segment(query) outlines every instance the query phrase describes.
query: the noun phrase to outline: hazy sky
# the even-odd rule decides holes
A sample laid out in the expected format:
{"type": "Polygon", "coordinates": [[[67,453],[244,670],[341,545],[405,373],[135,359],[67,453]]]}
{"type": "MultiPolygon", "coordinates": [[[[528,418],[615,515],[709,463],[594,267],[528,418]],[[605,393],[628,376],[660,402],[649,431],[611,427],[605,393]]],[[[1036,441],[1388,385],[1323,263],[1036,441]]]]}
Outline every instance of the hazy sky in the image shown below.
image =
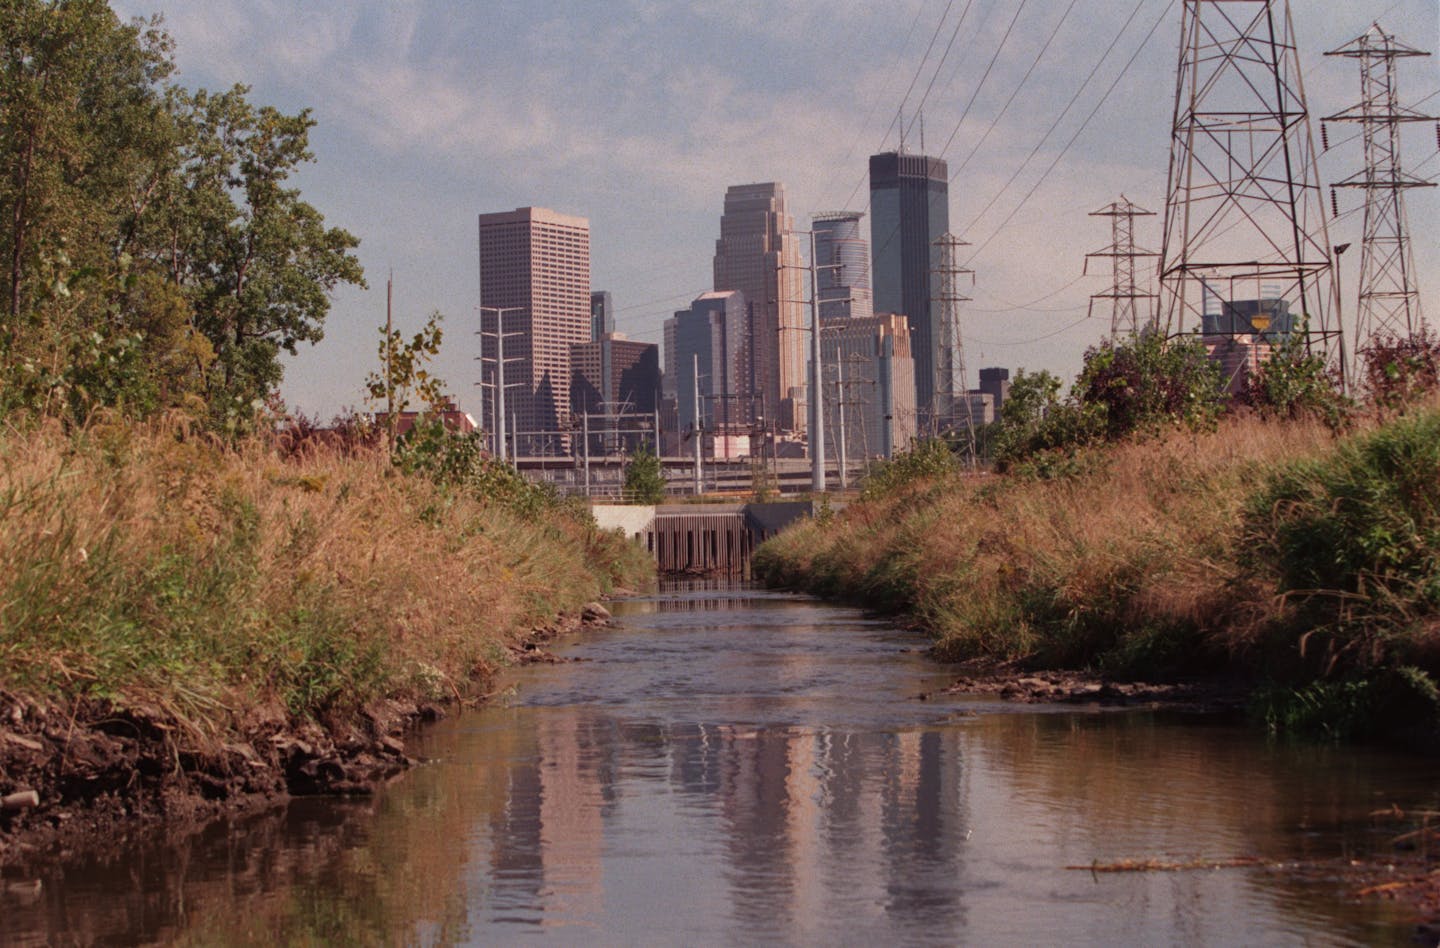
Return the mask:
{"type": "MultiPolygon", "coordinates": [[[[906,101],[907,144],[918,151],[922,100],[925,149],[951,163],[951,229],[975,244],[976,288],[963,318],[968,365],[1046,368],[1072,378],[1084,350],[1108,330],[1108,311],[1085,320],[1088,295],[1106,289],[1105,277],[1080,278],[1084,255],[1109,243],[1108,221],[1086,216],[1122,193],[1152,211],[1163,212],[1180,13],[1179,0],[734,0],[713,4],[644,0],[411,0],[113,0],[122,17],[161,12],[178,45],[179,82],[193,88],[249,84],[255,101],[292,111],[309,106],[318,124],[310,139],[317,158],[297,182],[332,225],[355,232],[370,287],[338,293],[321,343],[290,361],[282,391],[292,405],[326,419],[344,406],[363,407],[362,378],[374,366],[387,272],[394,270],[397,323],[417,329],[431,309],[443,311],[448,336],[438,370],[468,409],[477,410],[475,214],[535,204],[590,218],[593,286],[614,293],[620,332],[658,343],[664,319],[710,285],[713,247],[726,186],[774,179],[784,183],[799,228],[817,211],[868,208],[867,155],[896,146],[896,111],[906,101]]],[[[1439,49],[1436,0],[1293,0],[1312,116],[1331,114],[1359,99],[1356,63],[1319,54],[1362,33],[1374,19],[1414,47],[1439,49]]],[[[1420,283],[1433,325],[1440,321],[1440,188],[1409,196],[1420,283]]],[[[1402,100],[1440,113],[1440,70],[1433,58],[1401,61],[1402,100]]],[[[1320,169],[1326,184],[1360,169],[1360,143],[1337,127],[1320,169]]],[[[1405,165],[1431,177],[1440,173],[1434,129],[1423,125],[1406,130],[1405,165]]],[[[1331,242],[1359,241],[1359,212],[1332,224],[1331,242]]],[[[1140,221],[1138,242],[1159,249],[1159,217],[1140,221]]],[[[1360,207],[1358,192],[1341,193],[1342,211],[1360,207]]],[[[1352,250],[1344,277],[1347,294],[1356,285],[1352,250]]]]}

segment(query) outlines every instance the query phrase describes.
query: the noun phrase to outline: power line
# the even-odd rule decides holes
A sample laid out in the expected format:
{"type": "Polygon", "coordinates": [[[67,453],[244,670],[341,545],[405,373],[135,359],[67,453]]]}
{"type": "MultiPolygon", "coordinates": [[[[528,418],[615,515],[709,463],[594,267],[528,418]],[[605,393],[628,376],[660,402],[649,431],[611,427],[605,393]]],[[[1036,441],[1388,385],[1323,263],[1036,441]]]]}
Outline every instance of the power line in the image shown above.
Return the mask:
{"type": "Polygon", "coordinates": [[[1176,0],[1170,0],[1160,15],[1095,106],[1035,183],[1007,217],[976,248],[973,254],[979,254],[1013,219],[1046,180],[1106,102],[1169,14],[1176,0]]]}
{"type": "MultiPolygon", "coordinates": [[[[985,131],[977,142],[970,150],[963,161],[952,174],[950,180],[954,181],[995,129],[1018,95],[1023,89],[1053,42],[1078,0],[1071,0],[1055,25],[1019,83],[1015,87],[998,113],[993,117],[985,131]]],[[[966,108],[942,150],[942,155],[948,150],[969,112],[971,106],[967,104],[966,108]]]]}
{"type": "Polygon", "coordinates": [[[976,225],[1014,183],[1029,165],[1074,106],[1101,68],[1109,59],[1115,48],[1134,21],[1145,4],[1149,0],[1137,0],[1136,4],[1099,59],[1059,115],[1002,187],[963,230],[968,231],[973,230],[976,225]]]}
{"type": "MultiPolygon", "coordinates": [[[[967,0],[966,5],[955,25],[943,54],[933,73],[925,91],[916,109],[912,110],[912,117],[909,124],[905,130],[908,134],[909,129],[913,127],[918,117],[922,123],[921,127],[923,139],[923,108],[952,50],[959,32],[962,27],[973,5],[973,0],[967,0]]],[[[1021,0],[1022,9],[1026,0],[1021,0]]]]}

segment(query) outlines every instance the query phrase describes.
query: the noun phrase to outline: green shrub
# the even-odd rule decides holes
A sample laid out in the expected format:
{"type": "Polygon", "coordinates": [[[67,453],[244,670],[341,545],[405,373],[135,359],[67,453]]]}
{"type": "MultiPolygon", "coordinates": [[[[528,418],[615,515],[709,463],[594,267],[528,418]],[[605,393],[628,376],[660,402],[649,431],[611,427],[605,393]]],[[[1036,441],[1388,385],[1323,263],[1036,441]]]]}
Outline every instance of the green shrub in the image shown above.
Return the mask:
{"type": "Polygon", "coordinates": [[[869,468],[861,494],[866,499],[877,499],[906,487],[918,481],[942,477],[959,470],[959,460],[945,440],[927,439],[916,442],[911,449],[899,453],[890,459],[877,461],[869,468]]]}
{"type": "Polygon", "coordinates": [[[1426,648],[1436,616],[1440,616],[1440,411],[1432,410],[1396,421],[1344,443],[1329,457],[1290,465],[1276,473],[1247,506],[1243,549],[1252,567],[1275,574],[1278,590],[1290,600],[1293,614],[1283,628],[1301,633],[1302,658],[1361,670],[1410,661],[1412,652],[1426,648]]]}
{"type": "Polygon", "coordinates": [[[1239,403],[1250,406],[1267,416],[1296,419],[1307,416],[1319,418],[1334,430],[1344,427],[1349,421],[1354,405],[1343,394],[1336,374],[1322,354],[1307,351],[1303,334],[1292,332],[1260,367],[1246,379],[1246,383],[1238,398],[1239,403]]]}
{"type": "Polygon", "coordinates": [[[665,499],[666,485],[661,460],[646,446],[641,446],[630,457],[625,467],[623,485],[624,498],[628,501],[641,504],[659,504],[665,499]]]}
{"type": "Polygon", "coordinates": [[[1418,332],[1405,336],[1391,334],[1374,337],[1360,352],[1362,363],[1361,387],[1367,397],[1376,407],[1393,410],[1402,408],[1417,401],[1440,388],[1440,339],[1423,326],[1418,332]]]}

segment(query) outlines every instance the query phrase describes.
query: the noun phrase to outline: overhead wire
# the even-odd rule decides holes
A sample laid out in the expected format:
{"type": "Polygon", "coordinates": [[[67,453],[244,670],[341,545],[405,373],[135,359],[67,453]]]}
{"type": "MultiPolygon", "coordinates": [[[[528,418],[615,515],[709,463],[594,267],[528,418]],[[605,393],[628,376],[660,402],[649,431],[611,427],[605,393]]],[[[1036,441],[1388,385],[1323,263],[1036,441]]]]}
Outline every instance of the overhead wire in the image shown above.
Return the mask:
{"type": "MultiPolygon", "coordinates": [[[[859,125],[859,128],[843,160],[847,163],[864,136],[864,130],[869,126],[880,106],[884,95],[878,94],[873,98],[869,109],[865,117],[859,125]]],[[[912,19],[910,27],[899,48],[899,56],[896,63],[896,67],[900,66],[898,59],[903,59],[904,52],[909,46],[924,10],[923,2],[917,5],[915,15],[912,19]]]]}
{"type": "MultiPolygon", "coordinates": [[[[985,131],[950,177],[950,182],[954,181],[989,137],[1027,83],[1079,0],[1071,0],[1053,28],[1018,84],[1014,88],[1002,107],[991,120],[985,131]]],[[[946,153],[967,117],[974,100],[973,95],[941,152],[942,156],[946,153]]],[[[998,58],[999,52],[998,48],[995,54],[998,58]]],[[[992,67],[996,59],[992,58],[992,67]]]]}
{"type": "Polygon", "coordinates": [[[1142,52],[1175,5],[1176,0],[1169,0],[1162,12],[1095,106],[1035,183],[1011,212],[970,254],[971,259],[991,243],[1029,201],[1046,180],[1106,102],[1142,52]]]}
{"type": "MultiPolygon", "coordinates": [[[[916,108],[912,110],[912,116],[909,124],[905,129],[906,134],[914,126],[918,118],[921,122],[921,128],[923,137],[923,109],[952,50],[960,30],[963,26],[973,5],[973,0],[967,0],[966,5],[956,22],[941,58],[933,71],[929,82],[916,108]]],[[[1022,0],[1020,5],[1022,9],[1026,0],[1022,0]]]]}
{"type": "MultiPolygon", "coordinates": [[[[891,132],[900,121],[909,97],[923,72],[955,0],[948,0],[946,7],[932,32],[932,36],[913,74],[895,117],[891,119],[880,139],[880,143],[877,148],[883,148],[891,132]]],[[[862,174],[845,202],[845,206],[849,205],[864,184],[868,175],[868,171],[862,174]]],[[[917,11],[916,24],[919,20],[919,11],[917,11]]]]}
{"type": "Polygon", "coordinates": [[[1060,113],[1021,163],[1015,169],[1007,180],[962,232],[971,230],[1014,184],[1044,146],[1083,94],[1103,66],[1109,59],[1118,44],[1133,23],[1148,0],[1137,0],[1136,4],[1095,64],[1060,113]]]}

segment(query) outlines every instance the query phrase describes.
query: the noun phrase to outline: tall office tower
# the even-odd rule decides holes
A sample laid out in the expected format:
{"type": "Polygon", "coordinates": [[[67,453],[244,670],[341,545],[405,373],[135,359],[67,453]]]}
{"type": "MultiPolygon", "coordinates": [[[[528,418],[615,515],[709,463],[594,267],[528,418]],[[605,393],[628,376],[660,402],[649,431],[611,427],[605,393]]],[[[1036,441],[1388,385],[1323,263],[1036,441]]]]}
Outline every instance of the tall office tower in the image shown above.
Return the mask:
{"type": "Polygon", "coordinates": [[[804,419],[795,419],[794,402],[803,398],[805,383],[805,312],[802,302],[801,256],[792,217],[787,211],[783,184],[769,183],[732,186],[727,190],[714,259],[714,286],[717,291],[742,291],[749,306],[748,378],[740,379],[738,392],[758,400],[757,410],[767,416],[787,419],[786,429],[804,429],[804,419]]]}
{"type": "Polygon", "coordinates": [[[590,341],[595,342],[603,339],[606,335],[615,332],[614,317],[614,306],[612,296],[609,291],[593,291],[590,295],[591,331],[590,341]]]}
{"type": "MultiPolygon", "coordinates": [[[[479,215],[479,260],[482,327],[491,332],[496,327],[496,310],[504,310],[504,372],[506,412],[514,418],[505,420],[518,454],[564,453],[568,447],[572,345],[590,340],[590,268],[588,220],[536,207],[525,207],[512,211],[479,215]]],[[[494,365],[497,341],[493,335],[482,335],[482,356],[494,365]]],[[[495,387],[485,388],[485,427],[493,425],[495,387]]]]}
{"type": "Polygon", "coordinates": [[[666,352],[666,393],[675,399],[679,427],[682,432],[693,429],[696,419],[696,400],[700,403],[700,417],[706,430],[747,427],[754,421],[754,398],[742,383],[750,374],[748,361],[750,309],[743,293],[738,291],[717,291],[703,294],[694,300],[689,309],[679,311],[665,324],[666,352]]]}
{"type": "Polygon", "coordinates": [[[843,211],[815,215],[811,223],[815,238],[819,313],[822,320],[843,317],[865,318],[874,314],[870,281],[870,256],[868,242],[860,231],[863,213],[843,211]]]}
{"type": "Polygon", "coordinates": [[[842,436],[847,462],[869,457],[889,457],[908,448],[916,433],[914,366],[909,328],[905,317],[894,314],[882,314],[866,317],[840,317],[822,321],[822,359],[825,365],[825,430],[828,454],[838,459],[842,436]]]}
{"type": "Polygon", "coordinates": [[[901,313],[909,318],[918,403],[923,420],[934,412],[941,339],[940,306],[932,289],[932,272],[940,265],[936,243],[948,230],[948,169],[945,160],[893,151],[871,156],[870,165],[873,304],[876,311],[901,313]]]}

